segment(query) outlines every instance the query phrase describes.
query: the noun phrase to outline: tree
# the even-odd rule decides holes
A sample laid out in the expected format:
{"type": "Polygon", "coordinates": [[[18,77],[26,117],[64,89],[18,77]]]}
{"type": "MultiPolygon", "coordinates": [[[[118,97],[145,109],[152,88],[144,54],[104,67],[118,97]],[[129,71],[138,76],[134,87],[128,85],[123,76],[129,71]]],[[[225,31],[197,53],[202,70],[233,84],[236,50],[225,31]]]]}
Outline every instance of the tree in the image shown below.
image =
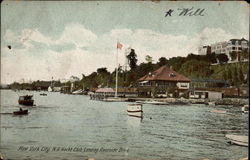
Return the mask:
{"type": "Polygon", "coordinates": [[[225,54],[220,54],[216,55],[216,56],[220,64],[228,62],[228,60],[229,60],[227,55],[225,54]]]}
{"type": "Polygon", "coordinates": [[[189,55],[188,53],[187,59],[190,60],[200,60],[201,56],[200,55],[196,55],[192,53],[190,53],[189,55]]]}
{"type": "Polygon", "coordinates": [[[145,59],[148,63],[152,63],[153,61],[152,57],[148,55],[145,57],[145,59]]]}
{"type": "Polygon", "coordinates": [[[249,53],[248,49],[244,49],[241,54],[243,59],[248,59],[249,57],[249,53]]]}
{"type": "Polygon", "coordinates": [[[159,62],[158,63],[160,67],[166,65],[167,63],[167,59],[165,57],[161,57],[160,59],[159,57],[159,62]]]}
{"type": "Polygon", "coordinates": [[[217,61],[215,52],[212,52],[214,53],[208,54],[206,55],[206,59],[209,59],[207,60],[211,63],[217,63],[217,61]]]}
{"type": "Polygon", "coordinates": [[[230,85],[232,85],[233,79],[232,80],[233,75],[232,77],[232,72],[230,68],[228,69],[227,70],[227,80],[229,81],[230,85]]]}
{"type": "Polygon", "coordinates": [[[105,67],[101,68],[98,68],[97,71],[98,74],[104,74],[108,73],[107,68],[105,67]]]}
{"type": "Polygon", "coordinates": [[[237,53],[234,51],[233,51],[229,53],[232,61],[236,60],[237,56],[237,53]]]}
{"type": "Polygon", "coordinates": [[[173,67],[172,68],[172,69],[178,72],[181,67],[187,60],[185,57],[181,57],[180,56],[176,57],[173,57],[168,60],[168,65],[173,67]]]}
{"type": "Polygon", "coordinates": [[[233,82],[234,86],[238,86],[239,83],[238,72],[236,67],[234,67],[233,78],[233,82]]]}
{"type": "Polygon", "coordinates": [[[127,56],[129,63],[129,65],[132,71],[133,70],[135,69],[137,65],[136,64],[138,60],[137,61],[137,56],[134,49],[131,49],[131,51],[127,56]]]}
{"type": "Polygon", "coordinates": [[[196,78],[203,78],[208,77],[212,74],[213,70],[210,69],[210,65],[209,63],[205,61],[194,60],[191,60],[184,62],[178,72],[189,77],[196,78]]]}
{"type": "Polygon", "coordinates": [[[243,83],[244,81],[244,75],[241,67],[239,67],[238,72],[238,78],[240,83],[243,83]]]}
{"type": "Polygon", "coordinates": [[[227,70],[223,70],[223,75],[222,76],[224,77],[222,77],[225,81],[228,80],[228,74],[227,70]]]}

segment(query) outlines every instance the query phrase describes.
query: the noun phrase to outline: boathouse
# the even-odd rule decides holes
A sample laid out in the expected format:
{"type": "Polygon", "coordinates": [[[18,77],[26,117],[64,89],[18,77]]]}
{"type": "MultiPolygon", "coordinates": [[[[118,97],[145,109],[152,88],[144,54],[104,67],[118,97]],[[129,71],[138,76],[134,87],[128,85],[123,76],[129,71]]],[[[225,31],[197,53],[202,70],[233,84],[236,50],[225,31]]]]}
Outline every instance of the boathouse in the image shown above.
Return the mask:
{"type": "Polygon", "coordinates": [[[170,68],[166,66],[163,66],[158,69],[152,72],[150,72],[138,80],[139,85],[138,89],[138,93],[140,97],[178,97],[185,94],[186,93],[188,97],[188,95],[189,85],[191,81],[190,79],[176,72],[170,68]]]}
{"type": "Polygon", "coordinates": [[[224,93],[215,91],[199,90],[191,90],[189,93],[189,98],[194,99],[205,99],[214,100],[221,99],[223,98],[223,94],[224,93]]]}
{"type": "MultiPolygon", "coordinates": [[[[113,88],[100,88],[96,89],[93,93],[94,94],[90,94],[90,98],[93,99],[98,99],[100,100],[104,98],[110,97],[114,97],[115,95],[115,89],[113,88]]],[[[126,98],[137,97],[138,95],[137,88],[117,88],[117,93],[118,97],[122,97],[126,98]]]]}

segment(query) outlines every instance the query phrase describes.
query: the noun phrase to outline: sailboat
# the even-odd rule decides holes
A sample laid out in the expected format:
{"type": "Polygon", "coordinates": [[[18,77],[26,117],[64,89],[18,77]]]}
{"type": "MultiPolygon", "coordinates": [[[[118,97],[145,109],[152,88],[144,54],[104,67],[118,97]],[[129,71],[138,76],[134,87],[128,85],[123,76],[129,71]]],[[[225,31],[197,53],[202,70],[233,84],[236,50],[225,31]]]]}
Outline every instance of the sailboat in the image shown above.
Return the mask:
{"type": "Polygon", "coordinates": [[[53,90],[53,76],[52,79],[51,84],[48,88],[48,92],[52,92],[53,90]]]}
{"type": "Polygon", "coordinates": [[[52,92],[52,87],[50,85],[48,88],[48,92],[52,92]]]}

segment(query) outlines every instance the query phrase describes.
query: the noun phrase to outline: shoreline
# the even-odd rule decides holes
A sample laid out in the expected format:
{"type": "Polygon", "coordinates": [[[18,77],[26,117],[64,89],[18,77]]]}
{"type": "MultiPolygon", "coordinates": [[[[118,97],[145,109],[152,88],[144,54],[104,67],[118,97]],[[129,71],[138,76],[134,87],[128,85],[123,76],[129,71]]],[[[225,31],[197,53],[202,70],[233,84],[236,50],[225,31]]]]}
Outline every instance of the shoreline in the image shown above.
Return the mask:
{"type": "MultiPolygon", "coordinates": [[[[214,103],[216,105],[232,105],[236,107],[241,107],[244,105],[248,105],[249,103],[249,98],[231,98],[213,99],[215,100],[209,99],[198,99],[174,98],[155,98],[137,97],[117,97],[119,98],[111,97],[106,97],[108,98],[94,99],[90,99],[92,100],[96,100],[108,102],[127,102],[146,101],[155,101],[164,102],[172,104],[179,104],[183,105],[194,104],[207,104],[210,102],[214,103]]],[[[12,90],[10,89],[0,89],[1,90],[12,90]]],[[[82,95],[85,96],[90,96],[88,95],[82,95]]],[[[41,91],[44,92],[48,92],[46,91],[41,91]]],[[[69,95],[73,95],[75,94],[71,94],[69,95]]],[[[36,92],[38,91],[33,91],[36,92]]]]}

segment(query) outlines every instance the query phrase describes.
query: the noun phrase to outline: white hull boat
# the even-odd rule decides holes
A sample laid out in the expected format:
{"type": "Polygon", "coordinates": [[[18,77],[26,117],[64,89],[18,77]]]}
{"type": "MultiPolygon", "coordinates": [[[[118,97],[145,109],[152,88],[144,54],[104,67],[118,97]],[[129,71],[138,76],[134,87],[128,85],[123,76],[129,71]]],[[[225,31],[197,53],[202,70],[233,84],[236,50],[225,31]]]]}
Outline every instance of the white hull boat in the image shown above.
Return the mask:
{"type": "Polygon", "coordinates": [[[159,105],[167,105],[170,104],[166,102],[152,101],[145,101],[144,104],[148,104],[159,105]]]}
{"type": "Polygon", "coordinates": [[[154,101],[136,101],[136,103],[145,104],[159,105],[167,105],[170,104],[166,102],[154,101]]]}
{"type": "Polygon", "coordinates": [[[79,90],[73,91],[72,94],[79,95],[83,93],[83,90],[81,89],[79,90]]]}
{"type": "Polygon", "coordinates": [[[245,105],[241,108],[242,112],[243,113],[249,113],[249,105],[245,105]]]}
{"type": "Polygon", "coordinates": [[[231,141],[228,141],[232,144],[234,144],[242,146],[248,146],[248,136],[236,135],[226,135],[225,137],[229,139],[231,141]]]}
{"type": "Polygon", "coordinates": [[[127,100],[127,98],[116,98],[108,97],[110,98],[105,98],[101,101],[110,102],[126,102],[127,100]]]}
{"type": "Polygon", "coordinates": [[[130,116],[142,118],[143,116],[142,104],[128,104],[127,109],[127,114],[130,116]]]}
{"type": "Polygon", "coordinates": [[[218,113],[224,114],[228,111],[220,110],[212,110],[209,112],[218,113]]]}
{"type": "Polygon", "coordinates": [[[215,106],[215,102],[208,102],[207,104],[210,106],[215,106]]]}
{"type": "Polygon", "coordinates": [[[53,91],[51,86],[48,87],[48,92],[52,92],[53,91]]]}

